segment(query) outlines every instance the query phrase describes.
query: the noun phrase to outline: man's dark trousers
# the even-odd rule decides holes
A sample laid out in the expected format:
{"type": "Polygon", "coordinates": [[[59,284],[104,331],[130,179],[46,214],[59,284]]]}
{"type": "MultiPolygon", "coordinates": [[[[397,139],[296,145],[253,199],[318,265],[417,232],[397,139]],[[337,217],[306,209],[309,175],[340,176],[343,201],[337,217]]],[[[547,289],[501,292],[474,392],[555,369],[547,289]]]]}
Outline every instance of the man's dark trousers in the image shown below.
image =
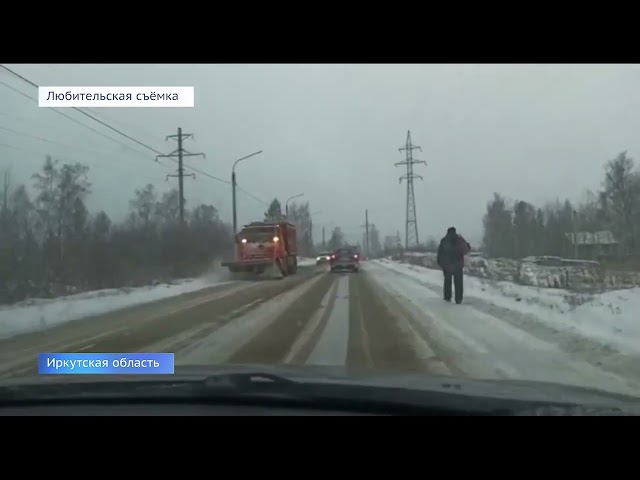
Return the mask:
{"type": "Polygon", "coordinates": [[[452,280],[455,293],[455,303],[461,303],[463,296],[463,268],[457,267],[452,269],[444,269],[444,298],[446,301],[450,301],[452,296],[452,280]]]}

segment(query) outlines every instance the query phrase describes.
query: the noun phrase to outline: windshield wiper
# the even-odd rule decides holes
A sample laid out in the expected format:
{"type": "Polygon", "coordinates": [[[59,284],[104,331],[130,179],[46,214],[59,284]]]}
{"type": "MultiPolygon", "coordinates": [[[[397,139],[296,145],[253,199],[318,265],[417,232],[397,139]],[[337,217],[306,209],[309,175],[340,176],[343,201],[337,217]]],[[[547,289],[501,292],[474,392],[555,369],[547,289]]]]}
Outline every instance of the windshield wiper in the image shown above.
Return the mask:
{"type": "Polygon", "coordinates": [[[183,390],[191,395],[204,397],[210,399],[215,397],[246,398],[255,398],[259,399],[272,398],[286,399],[295,401],[312,402],[322,402],[328,399],[346,399],[351,397],[354,388],[362,389],[367,387],[358,386],[342,383],[337,384],[325,382],[297,381],[282,375],[257,371],[253,372],[215,374],[207,376],[201,380],[185,382],[174,386],[178,391],[183,390]]]}
{"type": "Polygon", "coordinates": [[[235,373],[211,375],[200,381],[186,385],[191,391],[211,394],[215,394],[228,392],[234,394],[279,394],[283,395],[307,393],[309,385],[302,382],[295,381],[280,375],[259,372],[251,373],[235,373]]]}
{"type": "Polygon", "coordinates": [[[290,379],[285,376],[257,371],[248,373],[230,373],[210,375],[202,380],[189,382],[174,386],[191,396],[209,402],[247,403],[264,406],[318,409],[328,411],[336,411],[391,415],[467,415],[468,413],[454,410],[443,404],[423,403],[426,392],[406,390],[401,388],[353,384],[348,382],[322,381],[299,381],[290,379]]]}
{"type": "Polygon", "coordinates": [[[257,372],[259,373],[239,373],[216,375],[209,375],[204,380],[205,386],[210,387],[232,386],[238,388],[250,388],[254,387],[259,388],[266,385],[270,386],[285,387],[296,385],[300,385],[301,383],[279,375],[257,372]]]}
{"type": "Polygon", "coordinates": [[[463,398],[454,394],[456,400],[452,401],[451,394],[396,388],[363,386],[346,383],[320,383],[295,381],[284,376],[267,373],[255,372],[212,375],[205,378],[200,384],[202,391],[210,395],[227,392],[234,396],[239,393],[252,397],[257,396],[261,398],[276,396],[283,399],[304,400],[326,409],[329,405],[350,410],[362,410],[391,409],[390,414],[419,415],[478,415],[539,416],[620,416],[631,415],[620,408],[612,407],[596,407],[554,402],[540,402],[467,397],[463,398]]]}
{"type": "MultiPolygon", "coordinates": [[[[256,371],[257,372],[226,373],[210,375],[200,380],[149,386],[142,386],[142,390],[172,389],[176,393],[183,393],[193,400],[199,399],[209,402],[228,401],[234,403],[247,402],[266,406],[318,408],[324,410],[347,411],[363,413],[394,415],[512,415],[519,410],[513,410],[514,402],[497,399],[482,399],[471,397],[460,397],[456,394],[418,390],[395,387],[365,385],[354,383],[337,381],[296,381],[281,375],[256,371]]],[[[521,401],[519,407],[524,408],[521,401]]]]}
{"type": "MultiPolygon", "coordinates": [[[[253,393],[260,393],[294,391],[305,386],[305,383],[292,380],[283,376],[269,373],[256,372],[248,373],[229,373],[209,375],[202,379],[179,379],[166,381],[136,382],[135,388],[136,392],[171,391],[177,392],[184,391],[191,393],[223,393],[227,392],[236,393],[240,392],[253,393]]],[[[129,382],[124,384],[127,385],[131,386],[129,382]]]]}

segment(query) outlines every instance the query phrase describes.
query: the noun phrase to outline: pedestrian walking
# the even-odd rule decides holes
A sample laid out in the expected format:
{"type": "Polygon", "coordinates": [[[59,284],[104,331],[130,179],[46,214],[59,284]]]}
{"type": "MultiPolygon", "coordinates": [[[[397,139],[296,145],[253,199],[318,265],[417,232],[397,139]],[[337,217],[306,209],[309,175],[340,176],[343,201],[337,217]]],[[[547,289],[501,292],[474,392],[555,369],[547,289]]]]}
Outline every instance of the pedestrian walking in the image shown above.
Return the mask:
{"type": "Polygon", "coordinates": [[[452,297],[452,281],[455,294],[455,300],[456,304],[461,304],[463,297],[463,280],[464,256],[469,253],[471,248],[469,243],[456,231],[455,227],[450,227],[447,231],[446,236],[441,239],[438,250],[437,257],[438,266],[442,269],[444,276],[444,300],[450,302],[452,297]]]}

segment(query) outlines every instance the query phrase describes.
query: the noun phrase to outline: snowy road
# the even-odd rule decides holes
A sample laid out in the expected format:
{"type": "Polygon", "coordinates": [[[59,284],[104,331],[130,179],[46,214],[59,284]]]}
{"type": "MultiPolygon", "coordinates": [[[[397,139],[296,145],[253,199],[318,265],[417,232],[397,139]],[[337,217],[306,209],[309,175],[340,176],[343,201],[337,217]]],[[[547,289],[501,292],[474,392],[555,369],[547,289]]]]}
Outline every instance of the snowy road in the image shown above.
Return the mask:
{"type": "Polygon", "coordinates": [[[394,301],[370,279],[364,270],[359,274],[330,274],[325,267],[309,267],[283,280],[227,283],[190,293],[54,326],[46,330],[11,337],[0,341],[0,378],[36,374],[36,357],[39,352],[174,352],[177,364],[247,363],[345,365],[352,367],[407,370],[446,373],[446,369],[432,359],[433,353],[412,338],[413,332],[406,328],[394,308],[394,301]]]}
{"type": "Polygon", "coordinates": [[[587,342],[580,347],[570,333],[552,329],[523,312],[506,309],[470,294],[461,306],[442,301],[437,277],[425,280],[413,278],[395,264],[371,261],[364,263],[359,274],[331,274],[323,267],[309,267],[283,280],[255,282],[232,282],[158,301],[56,326],[45,331],[25,334],[0,341],[0,378],[35,374],[37,352],[175,352],[176,364],[247,363],[333,365],[354,368],[414,371],[481,378],[501,378],[560,382],[640,395],[640,369],[635,357],[596,348],[587,342]]]}
{"type": "Polygon", "coordinates": [[[419,281],[395,266],[379,262],[372,262],[368,270],[379,281],[383,281],[387,290],[394,293],[401,304],[408,311],[416,329],[422,332],[438,355],[453,374],[478,378],[515,379],[567,383],[619,391],[640,392],[640,359],[631,355],[615,354],[603,348],[598,349],[588,338],[573,333],[573,342],[568,342],[569,331],[555,330],[549,331],[545,322],[541,320],[536,324],[533,318],[516,309],[510,309],[493,305],[484,298],[467,293],[463,304],[457,305],[442,301],[441,272],[433,272],[419,281]]]}

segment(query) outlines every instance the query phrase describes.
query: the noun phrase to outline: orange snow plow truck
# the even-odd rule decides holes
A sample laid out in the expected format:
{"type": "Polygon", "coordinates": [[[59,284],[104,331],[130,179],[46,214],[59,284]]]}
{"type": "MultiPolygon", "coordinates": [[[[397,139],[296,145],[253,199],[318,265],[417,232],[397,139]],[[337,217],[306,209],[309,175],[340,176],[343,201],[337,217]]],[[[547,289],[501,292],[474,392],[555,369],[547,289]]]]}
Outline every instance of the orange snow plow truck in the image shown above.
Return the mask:
{"type": "Polygon", "coordinates": [[[244,226],[235,238],[235,251],[236,258],[232,261],[222,262],[222,266],[226,266],[231,273],[247,272],[262,273],[273,267],[283,277],[297,272],[297,234],[295,226],[287,222],[254,222],[244,226]]]}

